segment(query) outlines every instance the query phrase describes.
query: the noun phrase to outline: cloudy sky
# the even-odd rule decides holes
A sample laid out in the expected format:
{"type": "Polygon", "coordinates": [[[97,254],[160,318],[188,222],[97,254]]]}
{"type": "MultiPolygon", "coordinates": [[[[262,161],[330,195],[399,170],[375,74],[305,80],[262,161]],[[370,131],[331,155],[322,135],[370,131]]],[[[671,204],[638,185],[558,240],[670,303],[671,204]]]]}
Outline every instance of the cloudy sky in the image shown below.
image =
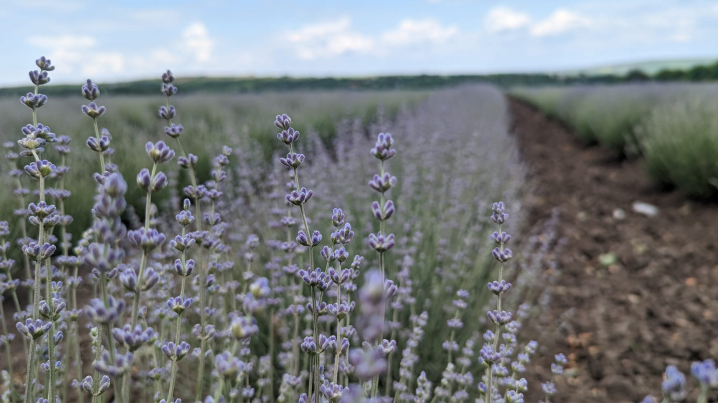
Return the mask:
{"type": "Polygon", "coordinates": [[[35,66],[33,61],[42,54],[52,58],[58,69],[53,74],[54,82],[77,82],[89,77],[101,82],[153,77],[169,67],[179,75],[348,76],[405,73],[469,73],[553,71],[646,60],[718,57],[718,1],[680,0],[584,0],[577,1],[537,0],[492,1],[482,0],[372,0],[350,1],[310,0],[296,1],[238,0],[166,1],[126,0],[114,2],[93,0],[4,0],[0,13],[0,41],[4,56],[0,65],[0,85],[25,84],[27,71],[35,66]]]}

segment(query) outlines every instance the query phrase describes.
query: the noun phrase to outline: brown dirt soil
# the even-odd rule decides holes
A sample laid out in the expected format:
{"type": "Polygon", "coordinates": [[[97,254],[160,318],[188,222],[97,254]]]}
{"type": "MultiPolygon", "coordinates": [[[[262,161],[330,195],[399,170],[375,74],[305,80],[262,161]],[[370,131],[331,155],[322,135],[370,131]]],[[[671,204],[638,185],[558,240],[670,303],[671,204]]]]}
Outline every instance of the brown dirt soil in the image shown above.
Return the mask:
{"type": "Polygon", "coordinates": [[[718,221],[718,206],[689,200],[677,192],[667,193],[654,186],[636,162],[618,160],[607,151],[598,147],[585,147],[562,125],[523,103],[510,99],[514,119],[513,130],[519,141],[520,151],[528,169],[532,192],[527,201],[529,224],[541,222],[549,217],[554,207],[562,214],[557,231],[567,241],[561,255],[557,257],[560,273],[542,323],[555,323],[556,330],[538,336],[549,351],[566,351],[571,361],[565,377],[558,384],[560,394],[555,401],[570,402],[638,402],[649,393],[660,397],[660,386],[665,365],[674,364],[687,375],[692,389],[696,386],[689,374],[691,361],[718,357],[718,221]],[[656,205],[661,210],[657,216],[649,217],[633,212],[632,205],[636,200],[656,205]],[[600,255],[614,253],[617,259],[614,264],[602,264],[600,255]],[[613,217],[614,209],[624,209],[626,218],[620,220],[613,217]]]}

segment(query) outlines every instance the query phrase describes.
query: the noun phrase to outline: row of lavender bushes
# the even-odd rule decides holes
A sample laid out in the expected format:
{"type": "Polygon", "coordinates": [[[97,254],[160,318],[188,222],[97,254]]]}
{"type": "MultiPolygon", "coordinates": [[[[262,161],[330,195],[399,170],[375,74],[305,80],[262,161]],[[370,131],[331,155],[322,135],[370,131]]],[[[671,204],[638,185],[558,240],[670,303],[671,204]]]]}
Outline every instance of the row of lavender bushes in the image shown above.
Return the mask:
{"type": "Polygon", "coordinates": [[[162,132],[145,145],[145,166],[130,178],[119,173],[127,154],[113,152],[114,139],[102,122],[114,112],[102,106],[99,88],[89,80],[82,88],[87,137],[84,146],[94,153],[94,174],[84,169],[75,179],[96,190],[89,228],[76,240],[66,229],[74,220],[66,211],[79,195],[67,191],[65,180],[79,151],[71,149],[71,137],[55,134],[41,122],[48,99],[38,91],[55,68],[44,56],[30,75],[35,89],[20,100],[31,110],[32,122],[23,127],[20,140],[6,145],[8,159],[19,167],[9,172],[19,204],[12,224],[23,234],[17,242],[10,243],[10,224],[2,222],[2,294],[9,299],[0,341],[6,350],[2,400],[12,402],[133,402],[344,401],[444,401],[523,402],[526,392],[550,402],[567,359],[562,353],[550,359],[550,377],[531,387],[524,377],[529,361],[554,355],[540,351],[525,329],[547,295],[536,283],[551,283],[544,273],[541,241],[529,240],[527,248],[538,252],[517,265],[508,244],[522,219],[520,203],[524,172],[507,131],[507,110],[501,93],[490,87],[471,87],[435,92],[412,110],[404,109],[392,125],[381,118],[369,137],[360,119],[345,119],[329,149],[318,135],[299,134],[288,115],[276,115],[274,140],[284,148],[270,171],[252,167],[258,145],[235,150],[206,137],[200,140],[218,148],[206,178],[197,174],[201,160],[187,144],[193,133],[180,124],[181,112],[170,103],[177,91],[171,71],[162,74],[163,105],[158,105],[162,132]],[[129,209],[127,198],[131,191],[144,193],[144,209],[129,209]],[[19,247],[23,253],[16,261],[6,255],[19,247]],[[181,179],[189,184],[179,191],[181,179]]]}
{"type": "Polygon", "coordinates": [[[718,138],[715,134],[718,127],[716,92],[718,88],[715,84],[653,83],[649,84],[630,84],[611,86],[577,86],[530,88],[516,88],[509,91],[513,96],[533,104],[551,116],[562,121],[572,128],[584,143],[597,143],[615,152],[630,157],[641,157],[648,173],[658,182],[681,189],[690,195],[702,198],[715,198],[718,194],[718,166],[715,162],[715,156],[718,152],[718,138]]]}
{"type": "MultiPolygon", "coordinates": [[[[225,144],[236,149],[253,149],[246,157],[251,158],[253,169],[268,171],[272,154],[282,150],[275,137],[273,127],[265,122],[273,119],[277,109],[286,111],[298,121],[297,129],[304,133],[316,133],[325,145],[330,147],[336,134],[336,123],[347,117],[361,117],[363,130],[367,133],[377,121],[380,108],[386,121],[394,121],[403,104],[412,107],[426,98],[426,91],[395,91],[331,92],[299,92],[222,95],[184,95],[180,92],[173,99],[173,103],[181,113],[182,124],[194,136],[186,136],[184,145],[200,158],[195,170],[200,177],[208,178],[212,167],[211,160],[217,152],[216,144],[225,144]]],[[[157,105],[165,102],[158,90],[158,96],[114,96],[103,91],[103,105],[113,112],[101,117],[101,128],[107,128],[113,137],[112,148],[123,158],[118,170],[126,178],[134,176],[146,163],[145,157],[137,152],[137,144],[155,140],[164,127],[157,117],[157,105]]],[[[91,216],[84,213],[92,209],[94,188],[85,186],[86,172],[97,172],[97,156],[85,149],[80,149],[72,154],[72,169],[67,175],[67,188],[77,197],[66,209],[75,219],[68,229],[76,238],[91,224],[91,216]]],[[[81,96],[53,98],[52,108],[42,109],[42,123],[53,128],[62,128],[62,133],[74,139],[85,138],[87,133],[87,117],[77,112],[85,100],[81,96]]],[[[17,128],[27,124],[27,111],[17,108],[17,99],[2,98],[0,102],[0,142],[17,142],[17,128]]],[[[141,212],[144,208],[144,193],[138,187],[129,187],[126,197],[130,208],[141,212]]],[[[0,217],[9,217],[18,206],[11,193],[0,193],[0,217]]],[[[173,184],[179,192],[190,183],[188,176],[181,173],[173,184]]],[[[169,196],[169,192],[161,192],[155,195],[155,202],[163,203],[169,196]]],[[[0,169],[23,168],[14,162],[0,164],[0,169]]],[[[17,227],[13,225],[11,237],[18,235],[17,227]]],[[[177,172],[173,170],[166,173],[172,175],[177,172]]]]}

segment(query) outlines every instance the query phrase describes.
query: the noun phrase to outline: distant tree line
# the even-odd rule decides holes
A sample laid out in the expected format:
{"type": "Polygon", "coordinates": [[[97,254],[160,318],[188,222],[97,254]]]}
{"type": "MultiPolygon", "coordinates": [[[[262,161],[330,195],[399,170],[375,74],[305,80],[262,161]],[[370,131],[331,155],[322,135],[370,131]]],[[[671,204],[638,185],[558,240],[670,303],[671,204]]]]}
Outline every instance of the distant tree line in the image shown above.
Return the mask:
{"type": "MultiPolygon", "coordinates": [[[[450,86],[466,83],[489,83],[502,87],[552,85],[570,84],[613,83],[641,81],[695,81],[718,80],[718,62],[710,65],[697,66],[684,70],[664,69],[651,76],[640,70],[633,70],[624,75],[604,74],[598,75],[522,74],[452,75],[417,75],[346,78],[299,78],[287,77],[267,78],[245,77],[196,77],[179,80],[182,85],[182,93],[250,93],[280,91],[311,90],[356,90],[427,89],[450,86]]],[[[154,95],[159,93],[160,84],[159,79],[116,83],[103,85],[103,93],[117,95],[154,95]]],[[[53,85],[43,88],[45,95],[66,96],[79,94],[80,84],[73,85],[53,85]]],[[[28,87],[0,88],[0,96],[22,96],[28,91],[28,87]]]]}

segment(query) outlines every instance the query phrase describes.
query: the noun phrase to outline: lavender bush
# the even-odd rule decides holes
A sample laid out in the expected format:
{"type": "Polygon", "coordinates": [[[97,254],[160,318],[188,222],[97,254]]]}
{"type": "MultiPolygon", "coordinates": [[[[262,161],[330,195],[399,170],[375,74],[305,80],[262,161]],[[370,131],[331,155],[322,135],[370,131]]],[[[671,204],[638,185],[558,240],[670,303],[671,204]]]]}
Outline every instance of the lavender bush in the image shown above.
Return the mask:
{"type": "MultiPolygon", "coordinates": [[[[360,119],[346,118],[338,125],[331,149],[317,132],[301,133],[287,114],[276,115],[274,141],[284,149],[271,166],[254,167],[259,144],[223,134],[233,148],[210,141],[216,154],[209,162],[205,151],[194,154],[192,126],[179,121],[184,110],[170,104],[178,90],[171,70],[162,75],[163,104],[158,105],[164,139],[146,142],[142,165],[112,147],[121,140],[103,126],[115,111],[99,104],[101,89],[89,79],[81,89],[87,136],[85,154],[94,169],[77,171],[74,178],[95,190],[89,226],[74,243],[67,228],[72,222],[64,201],[79,198],[65,187],[70,138],[56,135],[38,121],[38,111],[48,100],[38,92],[55,66],[42,57],[30,76],[36,90],[21,99],[32,111],[33,122],[23,127],[18,152],[13,144],[6,145],[8,160],[25,168],[11,171],[23,224],[18,242],[25,261],[13,262],[10,225],[0,222],[2,291],[11,298],[17,332],[4,325],[0,337],[7,363],[2,392],[4,401],[179,402],[278,401],[446,401],[521,402],[529,384],[521,375],[537,351],[537,343],[523,338],[522,328],[536,298],[504,298],[513,278],[520,285],[523,265],[512,265],[508,231],[519,228],[523,170],[507,132],[506,106],[499,92],[489,87],[471,87],[434,93],[423,103],[388,120],[382,111],[369,127],[360,119]],[[16,368],[12,346],[22,340],[26,364],[16,368]],[[132,160],[136,182],[125,181],[125,160],[132,160]],[[24,310],[17,289],[31,288],[24,310]],[[16,266],[24,266],[26,279],[20,283],[16,266]],[[511,205],[491,202],[498,198],[512,200],[511,205]],[[144,205],[135,210],[129,195],[144,205]],[[477,358],[473,350],[484,339],[477,358]]],[[[556,391],[555,379],[540,386],[547,402],[556,391]]],[[[551,368],[554,377],[561,375],[566,358],[559,354],[551,368]]]]}

